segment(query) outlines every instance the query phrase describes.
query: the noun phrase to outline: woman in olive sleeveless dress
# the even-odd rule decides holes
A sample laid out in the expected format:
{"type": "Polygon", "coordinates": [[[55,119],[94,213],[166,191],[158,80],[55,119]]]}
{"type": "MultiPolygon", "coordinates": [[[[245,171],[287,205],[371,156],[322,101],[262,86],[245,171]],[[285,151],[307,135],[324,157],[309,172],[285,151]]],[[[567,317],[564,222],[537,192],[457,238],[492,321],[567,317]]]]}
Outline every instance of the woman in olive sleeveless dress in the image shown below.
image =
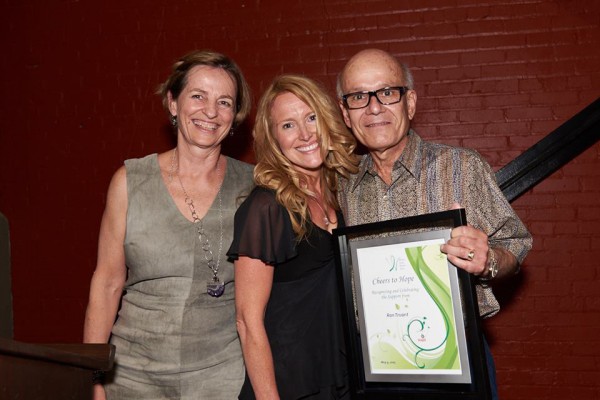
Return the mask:
{"type": "Polygon", "coordinates": [[[91,343],[113,343],[116,347],[115,366],[105,380],[94,387],[95,399],[234,399],[243,383],[244,369],[239,340],[236,332],[233,277],[233,268],[224,255],[232,238],[233,216],[242,199],[253,187],[252,166],[220,154],[221,143],[246,116],[250,108],[249,89],[237,66],[224,55],[206,51],[197,51],[184,56],[174,65],[172,74],[159,90],[177,133],[177,147],[164,153],[128,160],[115,174],[109,187],[107,202],[101,225],[97,265],[92,280],[84,330],[84,341],[91,343]]]}
{"type": "Polygon", "coordinates": [[[233,265],[226,261],[225,251],[232,238],[233,230],[232,220],[241,196],[250,190],[252,179],[252,166],[227,157],[227,171],[219,193],[203,220],[204,228],[211,236],[211,244],[216,251],[221,246],[218,276],[225,284],[225,291],[219,298],[207,294],[206,285],[214,273],[206,266],[204,251],[198,237],[196,226],[183,215],[174,203],[162,179],[156,155],[150,155],[142,159],[126,161],[129,206],[127,214],[127,230],[124,243],[126,262],[129,272],[121,307],[112,333],[111,342],[117,349],[114,383],[106,385],[108,398],[154,398],[160,393],[159,398],[190,399],[231,399],[237,396],[244,372],[240,346],[235,327],[233,265]],[[219,237],[221,214],[223,223],[223,244],[219,247],[219,237]]]}

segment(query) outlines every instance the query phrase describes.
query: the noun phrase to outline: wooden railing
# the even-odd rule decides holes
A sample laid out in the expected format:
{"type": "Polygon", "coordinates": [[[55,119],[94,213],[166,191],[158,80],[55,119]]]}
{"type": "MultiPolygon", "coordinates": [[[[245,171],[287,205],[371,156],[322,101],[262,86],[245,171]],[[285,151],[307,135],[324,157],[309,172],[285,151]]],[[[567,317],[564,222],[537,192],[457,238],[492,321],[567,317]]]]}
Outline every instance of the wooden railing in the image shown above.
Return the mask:
{"type": "Polygon", "coordinates": [[[519,156],[505,166],[496,173],[497,182],[508,200],[512,201],[573,159],[600,140],[600,98],[599,98],[519,156]]]}
{"type": "Polygon", "coordinates": [[[20,342],[0,337],[0,400],[26,399],[49,400],[75,399],[80,400],[92,399],[93,386],[92,379],[94,371],[107,371],[113,368],[115,346],[110,344],[33,344],[20,342]]]}

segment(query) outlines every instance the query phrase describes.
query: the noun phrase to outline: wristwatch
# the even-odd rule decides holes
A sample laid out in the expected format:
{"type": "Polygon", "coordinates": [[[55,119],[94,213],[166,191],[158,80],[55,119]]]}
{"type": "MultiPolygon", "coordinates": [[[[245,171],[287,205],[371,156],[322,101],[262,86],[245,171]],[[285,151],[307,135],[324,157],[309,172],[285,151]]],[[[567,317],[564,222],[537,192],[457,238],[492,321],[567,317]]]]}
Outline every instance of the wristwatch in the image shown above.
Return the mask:
{"type": "Polygon", "coordinates": [[[480,276],[480,280],[487,281],[494,279],[497,276],[498,272],[498,262],[497,260],[495,251],[490,247],[488,250],[488,260],[487,265],[488,265],[485,276],[480,276]]]}

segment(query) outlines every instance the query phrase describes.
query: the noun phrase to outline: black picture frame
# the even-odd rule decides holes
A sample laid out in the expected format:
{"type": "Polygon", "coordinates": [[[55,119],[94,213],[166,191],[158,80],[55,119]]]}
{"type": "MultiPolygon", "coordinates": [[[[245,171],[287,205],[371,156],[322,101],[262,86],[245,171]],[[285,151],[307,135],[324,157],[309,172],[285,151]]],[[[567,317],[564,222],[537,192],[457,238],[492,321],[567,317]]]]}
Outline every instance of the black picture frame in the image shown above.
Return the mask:
{"type": "Polygon", "coordinates": [[[351,399],[405,399],[424,400],[443,399],[455,400],[462,399],[483,400],[491,397],[474,277],[449,263],[439,250],[439,244],[449,240],[452,228],[467,224],[465,209],[441,212],[335,229],[333,233],[346,343],[351,399]],[[427,317],[414,318],[427,294],[438,307],[440,317],[433,317],[425,323],[427,317]],[[430,336],[439,342],[445,328],[444,344],[435,348],[435,356],[419,359],[425,350],[433,352],[433,346],[420,347],[416,340],[428,341],[430,336]],[[439,278],[450,284],[443,287],[443,302],[433,289],[440,285],[427,282],[438,282],[439,278]],[[431,260],[444,259],[433,263],[435,267],[427,267],[426,256],[431,260]],[[382,265],[386,262],[393,267],[388,274],[382,265]],[[383,272],[383,278],[373,275],[378,267],[383,272]],[[390,323],[402,328],[383,329],[390,323]],[[403,275],[394,276],[399,265],[403,275]],[[436,250],[441,256],[430,257],[436,250]],[[406,305],[396,303],[405,298],[406,305]],[[430,330],[433,323],[438,329],[430,330]],[[403,254],[396,259],[394,254],[403,254]],[[452,358],[455,349],[457,357],[452,358]],[[428,361],[433,366],[428,369],[428,361]]]}

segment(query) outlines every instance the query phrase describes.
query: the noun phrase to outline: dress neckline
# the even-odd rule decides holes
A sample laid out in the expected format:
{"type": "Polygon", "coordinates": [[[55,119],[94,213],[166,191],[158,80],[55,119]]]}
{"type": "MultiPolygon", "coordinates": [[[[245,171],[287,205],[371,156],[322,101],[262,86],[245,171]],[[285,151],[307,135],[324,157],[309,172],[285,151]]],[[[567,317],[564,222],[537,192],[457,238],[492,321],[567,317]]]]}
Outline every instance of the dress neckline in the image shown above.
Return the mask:
{"type": "MultiPolygon", "coordinates": [[[[158,154],[154,152],[154,159],[153,165],[160,181],[160,185],[162,189],[163,194],[168,198],[169,203],[174,211],[179,217],[176,217],[186,222],[191,226],[195,226],[194,222],[189,220],[181,211],[170,193],[166,183],[162,177],[162,173],[158,159],[158,154]]],[[[226,163],[223,181],[220,187],[207,212],[204,216],[203,219],[212,214],[215,203],[219,195],[223,195],[222,191],[226,181],[230,165],[230,161],[227,156],[223,155],[226,159],[226,163]]]]}

